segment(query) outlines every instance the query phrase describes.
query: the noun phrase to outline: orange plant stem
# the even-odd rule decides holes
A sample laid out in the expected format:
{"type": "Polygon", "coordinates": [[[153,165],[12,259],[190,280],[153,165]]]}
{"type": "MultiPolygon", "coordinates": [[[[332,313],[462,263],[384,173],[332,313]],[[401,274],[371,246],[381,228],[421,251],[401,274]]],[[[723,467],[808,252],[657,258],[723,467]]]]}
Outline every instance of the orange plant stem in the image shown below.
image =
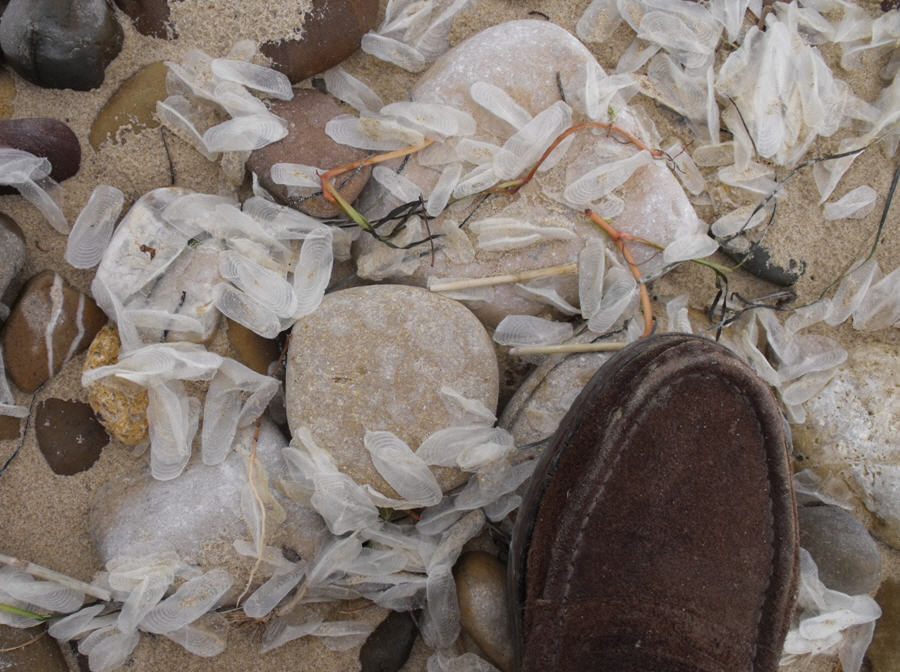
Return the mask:
{"type": "Polygon", "coordinates": [[[363,166],[372,165],[408,155],[420,151],[434,142],[430,139],[425,139],[424,142],[387,153],[370,156],[338,167],[327,171],[320,175],[321,187],[324,198],[328,201],[332,203],[336,202],[332,193],[326,186],[326,182],[330,182],[336,176],[363,166]]]}
{"type": "Polygon", "coordinates": [[[639,268],[625,241],[637,239],[627,233],[618,231],[605,219],[590,209],[586,209],[584,213],[613,240],[625,259],[630,270],[638,285],[644,325],[644,330],[640,337],[648,337],[653,331],[653,319],[652,308],[649,293],[639,268]]]}
{"type": "Polygon", "coordinates": [[[514,184],[505,188],[508,193],[514,194],[531,180],[540,166],[560,143],[567,137],[573,133],[586,128],[604,128],[614,131],[636,146],[641,150],[647,150],[655,159],[664,156],[664,151],[657,149],[651,149],[635,136],[626,130],[616,125],[610,123],[593,121],[576,124],[568,128],[555,139],[528,173],[520,180],[516,180],[514,184]]]}

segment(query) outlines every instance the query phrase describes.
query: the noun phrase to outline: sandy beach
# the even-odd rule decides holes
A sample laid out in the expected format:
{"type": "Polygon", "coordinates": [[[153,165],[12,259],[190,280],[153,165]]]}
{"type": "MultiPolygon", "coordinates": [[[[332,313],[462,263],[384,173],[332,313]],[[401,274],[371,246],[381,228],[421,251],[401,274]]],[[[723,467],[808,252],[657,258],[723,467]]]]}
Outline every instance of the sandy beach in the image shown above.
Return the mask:
{"type": "MultiPolygon", "coordinates": [[[[0,65],[0,118],[52,117],[68,123],[80,141],[82,157],[79,173],[64,182],[63,212],[72,223],[98,184],[113,184],[125,193],[125,212],[144,192],[172,184],[211,194],[219,191],[218,167],[170,134],[166,138],[158,126],[139,130],[121,128],[117,136],[92,147],[90,135],[98,113],[126,79],[148,64],[167,60],[180,61],[189,49],[200,48],[214,57],[225,56],[236,39],[268,40],[284,36],[283,23],[304,8],[301,2],[270,3],[265,0],[185,0],[172,4],[178,39],[166,40],[141,35],[122,11],[115,11],[125,35],[122,51],[107,67],[102,87],[89,91],[42,89],[0,65]],[[242,13],[228,11],[239,4],[242,13]]],[[[90,470],[71,476],[54,475],[37,446],[33,411],[44,399],[88,400],[80,382],[85,353],[72,359],[32,396],[16,390],[16,401],[33,409],[21,438],[0,441],[0,465],[16,454],[0,478],[0,552],[54,569],[89,583],[103,565],[91,541],[87,517],[95,493],[103,484],[120,478],[148,459],[113,439],[90,470]]],[[[811,170],[800,171],[787,185],[779,201],[778,219],[765,241],[777,260],[802,259],[807,269],[794,288],[794,307],[810,303],[871,247],[898,159],[879,145],[863,152],[840,181],[840,194],[865,183],[877,191],[875,210],[862,219],[826,221],[811,170]]],[[[212,659],[197,658],[162,636],[145,635],[123,668],[135,672],[291,671],[344,672],[358,669],[358,648],[334,653],[313,637],[298,639],[262,656],[258,652],[264,626],[247,619],[222,621],[229,634],[226,652],[212,659]]],[[[42,270],[58,271],[77,289],[89,294],[94,271],[73,269],[64,260],[66,237],[53,231],[38,211],[20,196],[0,196],[0,211],[14,219],[25,233],[28,261],[13,283],[16,288],[42,270]]],[[[454,20],[449,42],[456,44],[492,25],[515,19],[549,20],[572,33],[589,0],[558,0],[530,5],[519,0],[474,0],[454,20]]],[[[669,298],[688,293],[692,319],[709,325],[703,313],[717,293],[713,272],[694,264],[683,264],[652,283],[651,294],[660,312],[669,298]]],[[[342,67],[369,84],[385,101],[406,100],[418,76],[357,51],[342,67]]],[[[837,45],[822,45],[825,60],[861,100],[874,101],[887,82],[878,76],[889,60],[885,53],[864,52],[862,69],[843,71],[837,45]]],[[[872,343],[898,351],[900,332],[894,327],[871,332],[855,330],[848,320],[835,328],[816,323],[808,332],[829,336],[850,352],[872,343]]],[[[688,139],[689,131],[680,115],[639,94],[629,104],[641,107],[656,125],[662,137],[688,139]]],[[[886,275],[900,264],[900,205],[895,204],[888,216],[875,256],[886,275]]],[[[608,43],[588,45],[602,67],[611,72],[635,34],[624,24],[608,43]]],[[[746,298],[763,297],[780,289],[739,269],[729,275],[729,291],[746,298]]],[[[883,580],[900,581],[900,552],[879,541],[884,565],[883,580]]],[[[501,398],[508,398],[528,367],[516,362],[501,372],[501,398]]],[[[841,139],[854,133],[843,128],[829,138],[818,138],[806,155],[810,157],[835,152],[841,139]]],[[[352,616],[376,623],[388,612],[360,601],[344,605],[352,616]]],[[[419,637],[404,671],[424,672],[430,652],[419,637]]],[[[227,356],[234,353],[223,333],[217,334],[209,349],[227,356]]],[[[722,214],[714,205],[698,205],[699,218],[710,223],[722,214]]],[[[877,523],[873,515],[858,505],[853,513],[872,529],[877,523]]],[[[499,550],[486,535],[471,544],[495,553],[499,550]]],[[[72,671],[80,669],[72,648],[61,645],[72,671]]],[[[734,263],[719,251],[711,259],[726,264],[734,263]]],[[[734,47],[723,43],[720,47],[723,60],[734,47]]],[[[510,360],[498,346],[502,366],[510,360]]],[[[863,3],[875,16],[878,5],[863,3]]],[[[896,672],[899,668],[876,668],[878,672],[896,672]]],[[[788,170],[779,166],[776,173],[783,178],[788,170]]],[[[378,23],[386,6],[382,0],[378,23]]]]}

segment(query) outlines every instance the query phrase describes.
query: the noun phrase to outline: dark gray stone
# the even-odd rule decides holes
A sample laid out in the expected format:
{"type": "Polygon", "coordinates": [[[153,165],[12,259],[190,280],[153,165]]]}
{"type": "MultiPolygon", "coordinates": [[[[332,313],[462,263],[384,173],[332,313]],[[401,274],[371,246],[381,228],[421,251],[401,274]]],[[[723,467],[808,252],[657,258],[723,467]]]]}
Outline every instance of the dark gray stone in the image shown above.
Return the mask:
{"type": "Polygon", "coordinates": [[[359,659],[362,672],[396,672],[401,669],[408,659],[417,635],[417,628],[409,612],[391,612],[371,634],[360,649],[359,659]]]}
{"type": "Polygon", "coordinates": [[[820,578],[827,587],[852,595],[872,592],[877,588],[881,579],[881,555],[877,545],[863,524],[848,512],[833,506],[803,506],[798,509],[801,546],[807,549],[817,564],[820,578]]]}
{"type": "Polygon", "coordinates": [[[121,50],[124,34],[112,10],[105,0],[11,0],[0,21],[0,47],[8,63],[24,78],[42,87],[63,89],[88,90],[99,87],[103,83],[105,68],[121,50]]]}

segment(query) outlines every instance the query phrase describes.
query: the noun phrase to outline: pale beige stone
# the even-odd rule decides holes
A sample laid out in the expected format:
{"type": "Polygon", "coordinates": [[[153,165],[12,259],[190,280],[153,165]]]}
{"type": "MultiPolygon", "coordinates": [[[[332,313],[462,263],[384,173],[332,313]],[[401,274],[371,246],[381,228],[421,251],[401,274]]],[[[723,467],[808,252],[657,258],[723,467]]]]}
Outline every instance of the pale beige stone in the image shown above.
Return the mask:
{"type": "MultiPolygon", "coordinates": [[[[286,408],[291,433],[306,425],[319,445],[333,455],[339,468],[360,483],[369,484],[391,497],[397,496],[373,466],[363,442],[365,430],[390,430],[415,450],[428,435],[451,424],[451,416],[438,391],[445,385],[463,396],[479,400],[494,411],[498,393],[498,369],[494,350],[487,333],[472,313],[461,304],[419,288],[391,285],[375,285],[353,288],[327,295],[317,311],[294,324],[288,353],[286,379],[286,408]]],[[[466,476],[457,469],[437,468],[433,470],[444,492],[461,484],[466,476]]]]}

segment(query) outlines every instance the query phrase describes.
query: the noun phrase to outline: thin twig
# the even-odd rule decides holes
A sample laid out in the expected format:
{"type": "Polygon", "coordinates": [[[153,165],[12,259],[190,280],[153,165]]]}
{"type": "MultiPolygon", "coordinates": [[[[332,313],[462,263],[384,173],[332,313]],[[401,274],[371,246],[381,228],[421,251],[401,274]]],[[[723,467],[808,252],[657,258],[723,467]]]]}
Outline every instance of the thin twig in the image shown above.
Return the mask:
{"type": "Polygon", "coordinates": [[[71,589],[84,593],[103,601],[110,601],[112,597],[110,592],[98,587],[30,562],[24,561],[17,558],[0,553],[0,563],[21,569],[27,573],[38,578],[50,581],[71,589]]]}
{"type": "Polygon", "coordinates": [[[623,342],[592,342],[588,343],[569,343],[552,345],[536,346],[520,346],[511,348],[509,354],[515,356],[523,356],[541,354],[576,353],[605,352],[617,351],[623,349],[627,344],[623,342]]]}
{"type": "Polygon", "coordinates": [[[441,281],[430,283],[428,289],[433,292],[452,291],[464,289],[516,283],[538,278],[577,273],[577,263],[568,263],[570,264],[557,265],[510,274],[450,281],[441,281]]]}
{"type": "Polygon", "coordinates": [[[42,630],[40,633],[31,639],[25,642],[11,647],[5,648],[0,648],[0,653],[7,653],[26,648],[28,646],[36,642],[48,632],[46,630],[42,630]]]}

